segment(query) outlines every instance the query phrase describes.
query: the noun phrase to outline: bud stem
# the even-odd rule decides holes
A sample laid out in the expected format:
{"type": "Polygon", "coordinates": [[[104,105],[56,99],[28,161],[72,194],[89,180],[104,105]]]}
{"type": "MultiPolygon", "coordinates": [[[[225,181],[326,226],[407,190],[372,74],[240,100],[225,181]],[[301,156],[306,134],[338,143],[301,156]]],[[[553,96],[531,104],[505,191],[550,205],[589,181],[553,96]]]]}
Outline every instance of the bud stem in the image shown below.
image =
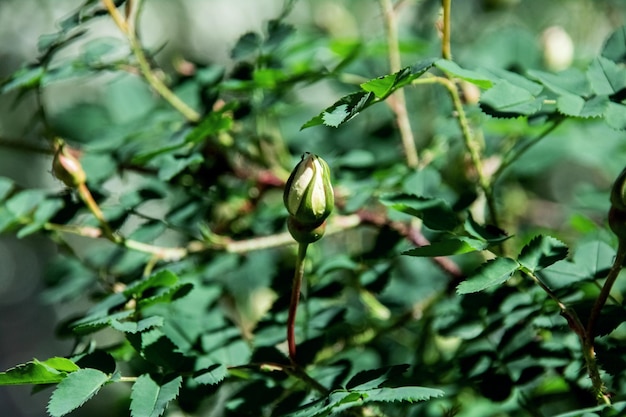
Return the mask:
{"type": "Polygon", "coordinates": [[[297,309],[300,296],[302,283],[304,274],[304,263],[308,246],[308,243],[299,243],[298,252],[292,287],[291,297],[288,315],[287,328],[287,337],[289,357],[292,364],[296,365],[296,353],[295,330],[295,322],[297,309]]]}

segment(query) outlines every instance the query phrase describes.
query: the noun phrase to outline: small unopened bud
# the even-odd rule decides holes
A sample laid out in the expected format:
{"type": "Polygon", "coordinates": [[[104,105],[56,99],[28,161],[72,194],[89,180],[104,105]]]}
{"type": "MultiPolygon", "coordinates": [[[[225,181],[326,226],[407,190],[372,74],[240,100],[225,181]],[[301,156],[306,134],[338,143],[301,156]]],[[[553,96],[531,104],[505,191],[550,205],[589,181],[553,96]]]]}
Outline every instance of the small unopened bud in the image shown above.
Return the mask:
{"type": "Polygon", "coordinates": [[[561,26],[553,26],[548,28],[542,33],[541,40],[543,47],[544,62],[547,68],[553,71],[561,71],[569,68],[572,63],[574,56],[574,44],[568,33],[561,26]]]}
{"type": "Polygon", "coordinates": [[[86,175],[78,159],[71,154],[64,146],[60,146],[56,153],[53,160],[53,174],[67,186],[73,188],[85,183],[86,181],[86,175]]]}
{"type": "Polygon", "coordinates": [[[304,225],[319,225],[328,217],[334,207],[334,196],[330,176],[330,171],[328,165],[322,158],[307,152],[293,170],[286,184],[283,196],[285,206],[290,214],[300,223],[304,225]]]}
{"type": "Polygon", "coordinates": [[[330,176],[330,170],[327,164],[322,158],[307,152],[293,170],[286,184],[283,196],[284,203],[290,215],[288,221],[288,229],[295,240],[301,243],[311,243],[321,238],[324,234],[326,218],[330,215],[334,205],[334,196],[330,176]]]}

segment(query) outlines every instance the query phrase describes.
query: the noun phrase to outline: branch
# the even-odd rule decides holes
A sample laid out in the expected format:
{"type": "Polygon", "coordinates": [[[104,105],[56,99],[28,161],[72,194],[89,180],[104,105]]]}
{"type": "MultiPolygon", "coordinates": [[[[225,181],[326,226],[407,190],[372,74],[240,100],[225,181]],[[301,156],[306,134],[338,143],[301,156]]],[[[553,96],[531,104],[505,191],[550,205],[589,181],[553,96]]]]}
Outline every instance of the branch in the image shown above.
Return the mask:
{"type": "MultiPolygon", "coordinates": [[[[403,89],[399,89],[388,99],[388,103],[395,115],[407,163],[410,168],[417,168],[419,165],[419,161],[414,137],[412,131],[406,105],[406,101],[403,89]]],[[[393,74],[401,69],[401,59],[399,47],[396,13],[391,0],[380,0],[380,4],[383,14],[387,39],[389,58],[390,70],[393,74]]]]}
{"type": "MultiPolygon", "coordinates": [[[[118,10],[112,0],[101,0],[105,7],[120,30],[127,38],[129,42],[131,50],[135,57],[140,70],[143,76],[154,90],[173,107],[183,115],[189,122],[198,122],[201,118],[200,114],[190,107],[168,88],[164,83],[153,71],[150,65],[135,31],[134,20],[126,20],[118,10]]],[[[130,13],[130,17],[136,18],[138,13],[130,13]]]]}

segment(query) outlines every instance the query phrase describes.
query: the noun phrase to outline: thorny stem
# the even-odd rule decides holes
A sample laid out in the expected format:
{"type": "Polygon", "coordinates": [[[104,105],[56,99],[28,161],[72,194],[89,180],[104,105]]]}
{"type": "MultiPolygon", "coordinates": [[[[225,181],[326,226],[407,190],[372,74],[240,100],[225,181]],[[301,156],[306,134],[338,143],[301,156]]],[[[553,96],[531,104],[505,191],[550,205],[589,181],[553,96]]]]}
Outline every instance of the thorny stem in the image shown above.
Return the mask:
{"type": "Polygon", "coordinates": [[[168,88],[157,75],[153,71],[150,65],[134,29],[134,25],[131,21],[127,21],[117,9],[112,0],[101,0],[117,26],[127,38],[129,42],[131,50],[135,56],[137,63],[142,74],[146,80],[155,91],[190,122],[196,122],[200,120],[200,114],[190,107],[168,88]]]}
{"type": "Polygon", "coordinates": [[[595,303],[592,309],[586,330],[588,335],[592,338],[595,336],[595,325],[603,307],[604,307],[614,284],[622,269],[624,261],[626,258],[626,242],[620,239],[615,259],[611,268],[608,273],[607,278],[595,303]]]}
{"type": "MultiPolygon", "coordinates": [[[[395,115],[407,163],[410,168],[417,168],[419,165],[419,161],[414,137],[412,131],[406,105],[406,101],[403,89],[399,89],[389,98],[388,103],[395,115]]],[[[392,0],[380,0],[380,4],[383,14],[386,32],[389,58],[390,70],[393,73],[401,70],[401,59],[399,47],[397,21],[397,16],[393,6],[392,0]]]]}
{"type": "Polygon", "coordinates": [[[493,193],[491,182],[484,169],[481,157],[481,145],[472,133],[461,99],[454,82],[448,78],[435,76],[433,77],[421,78],[412,82],[415,84],[430,84],[437,83],[445,87],[449,92],[462,134],[464,144],[476,173],[478,180],[478,185],[484,194],[486,199],[491,219],[494,226],[499,227],[499,223],[497,214],[497,210],[493,193]]]}
{"type": "Polygon", "coordinates": [[[623,267],[623,264],[626,258],[626,242],[620,239],[615,259],[606,280],[592,309],[590,315],[585,332],[585,337],[583,340],[583,352],[592,384],[594,393],[599,404],[605,404],[610,405],[611,401],[609,397],[606,393],[606,388],[601,378],[597,364],[594,346],[595,332],[595,327],[601,312],[609,297],[612,288],[623,267]]]}
{"type": "Polygon", "coordinates": [[[529,271],[522,271],[529,277],[552,299],[555,301],[561,311],[561,315],[567,320],[569,326],[577,335],[581,343],[582,351],[588,375],[592,383],[592,388],[597,400],[599,404],[605,404],[610,405],[611,401],[609,397],[606,393],[606,388],[601,377],[595,354],[594,343],[594,325],[601,311],[609,296],[610,290],[621,270],[624,259],[626,259],[626,246],[621,241],[616,258],[605,283],[591,313],[590,318],[586,328],[582,323],[574,309],[569,308],[535,275],[529,271]]]}
{"type": "Polygon", "coordinates": [[[288,314],[287,327],[287,337],[289,357],[292,365],[296,365],[296,353],[295,330],[295,324],[297,309],[299,301],[304,274],[305,260],[308,244],[304,243],[299,243],[298,252],[296,261],[296,265],[293,279],[291,296],[288,314]]]}

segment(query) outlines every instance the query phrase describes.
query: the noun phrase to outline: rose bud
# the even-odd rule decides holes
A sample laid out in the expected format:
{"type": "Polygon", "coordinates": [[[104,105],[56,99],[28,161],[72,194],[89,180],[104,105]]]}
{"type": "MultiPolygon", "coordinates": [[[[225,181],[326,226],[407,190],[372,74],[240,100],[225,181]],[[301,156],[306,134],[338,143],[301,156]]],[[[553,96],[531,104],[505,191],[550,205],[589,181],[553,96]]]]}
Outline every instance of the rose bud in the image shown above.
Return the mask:
{"type": "Polygon", "coordinates": [[[307,152],[293,170],[286,184],[283,196],[284,203],[288,211],[295,221],[303,226],[318,226],[327,218],[333,209],[334,201],[334,196],[330,176],[330,171],[328,165],[322,158],[307,152]]]}
{"type": "Polygon", "coordinates": [[[86,175],[78,159],[71,154],[64,146],[60,146],[55,155],[53,161],[53,174],[67,186],[73,188],[85,183],[86,181],[86,175]]]}

